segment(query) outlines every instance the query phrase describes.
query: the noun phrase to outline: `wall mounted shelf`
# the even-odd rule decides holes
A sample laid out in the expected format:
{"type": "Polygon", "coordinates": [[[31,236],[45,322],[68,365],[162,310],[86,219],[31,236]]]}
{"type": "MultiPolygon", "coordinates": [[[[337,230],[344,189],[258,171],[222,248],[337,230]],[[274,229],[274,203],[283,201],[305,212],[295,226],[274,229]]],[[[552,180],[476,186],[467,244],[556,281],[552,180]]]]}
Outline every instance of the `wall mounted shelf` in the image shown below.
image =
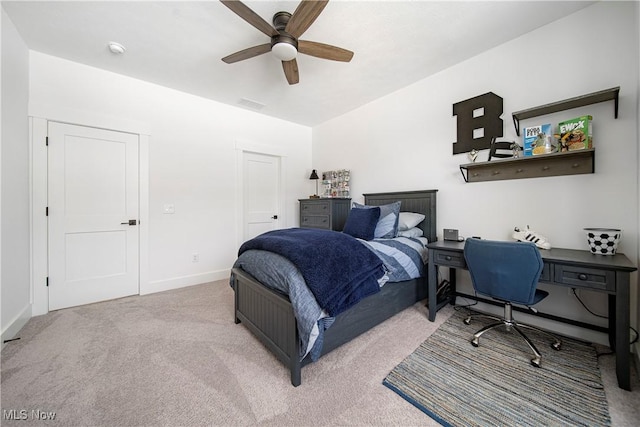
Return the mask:
{"type": "Polygon", "coordinates": [[[520,136],[520,121],[526,119],[556,112],[593,104],[610,100],[614,100],[614,116],[617,120],[618,114],[618,108],[620,87],[615,87],[610,89],[600,91],[540,106],[512,113],[516,134],[520,136]]]}
{"type": "Polygon", "coordinates": [[[498,160],[460,165],[460,170],[465,182],[477,182],[527,178],[581,174],[594,173],[595,165],[595,149],[587,149],[562,153],[558,153],[511,159],[498,160]]]}

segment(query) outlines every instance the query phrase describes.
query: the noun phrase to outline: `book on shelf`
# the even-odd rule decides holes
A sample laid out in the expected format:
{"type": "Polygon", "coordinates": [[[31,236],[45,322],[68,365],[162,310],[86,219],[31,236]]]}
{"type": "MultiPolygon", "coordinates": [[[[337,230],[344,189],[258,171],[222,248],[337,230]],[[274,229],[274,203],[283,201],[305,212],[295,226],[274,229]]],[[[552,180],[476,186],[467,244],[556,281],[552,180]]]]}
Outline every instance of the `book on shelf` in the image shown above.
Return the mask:
{"type": "Polygon", "coordinates": [[[553,134],[551,124],[543,124],[523,128],[523,152],[524,156],[530,156],[542,154],[548,154],[557,151],[557,145],[552,142],[553,134]]]}
{"type": "Polygon", "coordinates": [[[558,127],[559,133],[557,136],[559,138],[560,150],[564,152],[592,148],[592,116],[587,115],[564,121],[559,123],[558,127]]]}

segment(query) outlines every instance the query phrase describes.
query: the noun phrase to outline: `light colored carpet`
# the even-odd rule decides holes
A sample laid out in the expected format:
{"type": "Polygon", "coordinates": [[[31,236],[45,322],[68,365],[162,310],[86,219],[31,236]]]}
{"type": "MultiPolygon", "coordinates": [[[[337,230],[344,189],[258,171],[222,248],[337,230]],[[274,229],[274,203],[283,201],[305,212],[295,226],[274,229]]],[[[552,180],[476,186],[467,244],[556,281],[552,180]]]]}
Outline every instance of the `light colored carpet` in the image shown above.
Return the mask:
{"type": "MultiPolygon", "coordinates": [[[[225,280],[167,292],[127,298],[57,311],[31,319],[19,334],[21,339],[7,344],[2,351],[1,386],[2,425],[37,426],[189,426],[212,425],[318,426],[341,425],[437,425],[433,420],[381,384],[392,369],[411,353],[453,313],[451,306],[440,310],[436,322],[428,322],[424,305],[417,304],[349,343],[302,369],[302,386],[291,387],[288,370],[253,337],[242,324],[233,324],[233,292],[225,280]],[[55,412],[54,421],[37,421],[33,416],[38,411],[55,412]],[[20,415],[23,410],[29,416],[23,421],[7,420],[8,413],[20,415]]],[[[615,385],[614,358],[606,355],[600,361],[613,426],[638,425],[640,401],[640,386],[634,376],[632,392],[621,390],[615,385]]]]}
{"type": "Polygon", "coordinates": [[[462,310],[452,316],[386,377],[383,383],[420,409],[445,425],[481,426],[488,425],[511,425],[535,427],[545,425],[608,426],[610,422],[608,407],[598,365],[595,346],[564,338],[561,351],[551,349],[548,337],[531,330],[525,331],[543,355],[540,369],[531,365],[530,360],[533,355],[524,341],[515,331],[507,332],[504,327],[489,331],[481,337],[479,346],[475,349],[469,342],[472,335],[481,328],[496,321],[484,318],[474,318],[470,326],[463,323],[466,313],[462,310]]]}

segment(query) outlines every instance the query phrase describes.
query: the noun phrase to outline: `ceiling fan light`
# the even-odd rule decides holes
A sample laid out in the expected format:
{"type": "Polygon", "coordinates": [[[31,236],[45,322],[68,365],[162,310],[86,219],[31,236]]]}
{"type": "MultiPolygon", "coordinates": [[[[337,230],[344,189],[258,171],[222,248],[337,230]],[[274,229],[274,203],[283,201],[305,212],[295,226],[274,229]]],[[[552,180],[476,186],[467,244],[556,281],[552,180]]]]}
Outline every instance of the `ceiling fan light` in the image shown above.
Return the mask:
{"type": "Polygon", "coordinates": [[[272,45],[272,52],[276,57],[282,61],[290,61],[296,58],[297,54],[297,50],[292,44],[285,42],[280,42],[272,45]]]}

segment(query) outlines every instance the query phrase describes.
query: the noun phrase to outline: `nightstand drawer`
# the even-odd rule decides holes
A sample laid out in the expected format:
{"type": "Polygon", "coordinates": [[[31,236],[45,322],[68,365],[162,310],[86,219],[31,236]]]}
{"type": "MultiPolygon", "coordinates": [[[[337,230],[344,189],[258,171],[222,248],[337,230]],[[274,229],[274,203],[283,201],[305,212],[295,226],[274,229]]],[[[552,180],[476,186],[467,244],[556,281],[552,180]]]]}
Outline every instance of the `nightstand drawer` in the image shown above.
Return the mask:
{"type": "Polygon", "coordinates": [[[583,287],[593,289],[598,289],[610,291],[615,291],[616,287],[616,283],[615,272],[606,270],[586,268],[582,267],[563,265],[556,265],[554,273],[554,282],[573,287],[583,287]]]}
{"type": "Polygon", "coordinates": [[[466,263],[462,252],[448,251],[436,250],[438,251],[434,251],[435,261],[438,264],[444,266],[449,266],[453,267],[466,268],[466,263]]]}
{"type": "Polygon", "coordinates": [[[303,215],[301,218],[301,227],[323,228],[330,229],[330,219],[329,215],[303,215]]]}
{"type": "Polygon", "coordinates": [[[322,201],[305,202],[301,202],[301,214],[321,215],[324,214],[328,215],[330,212],[330,200],[322,201]]]}

